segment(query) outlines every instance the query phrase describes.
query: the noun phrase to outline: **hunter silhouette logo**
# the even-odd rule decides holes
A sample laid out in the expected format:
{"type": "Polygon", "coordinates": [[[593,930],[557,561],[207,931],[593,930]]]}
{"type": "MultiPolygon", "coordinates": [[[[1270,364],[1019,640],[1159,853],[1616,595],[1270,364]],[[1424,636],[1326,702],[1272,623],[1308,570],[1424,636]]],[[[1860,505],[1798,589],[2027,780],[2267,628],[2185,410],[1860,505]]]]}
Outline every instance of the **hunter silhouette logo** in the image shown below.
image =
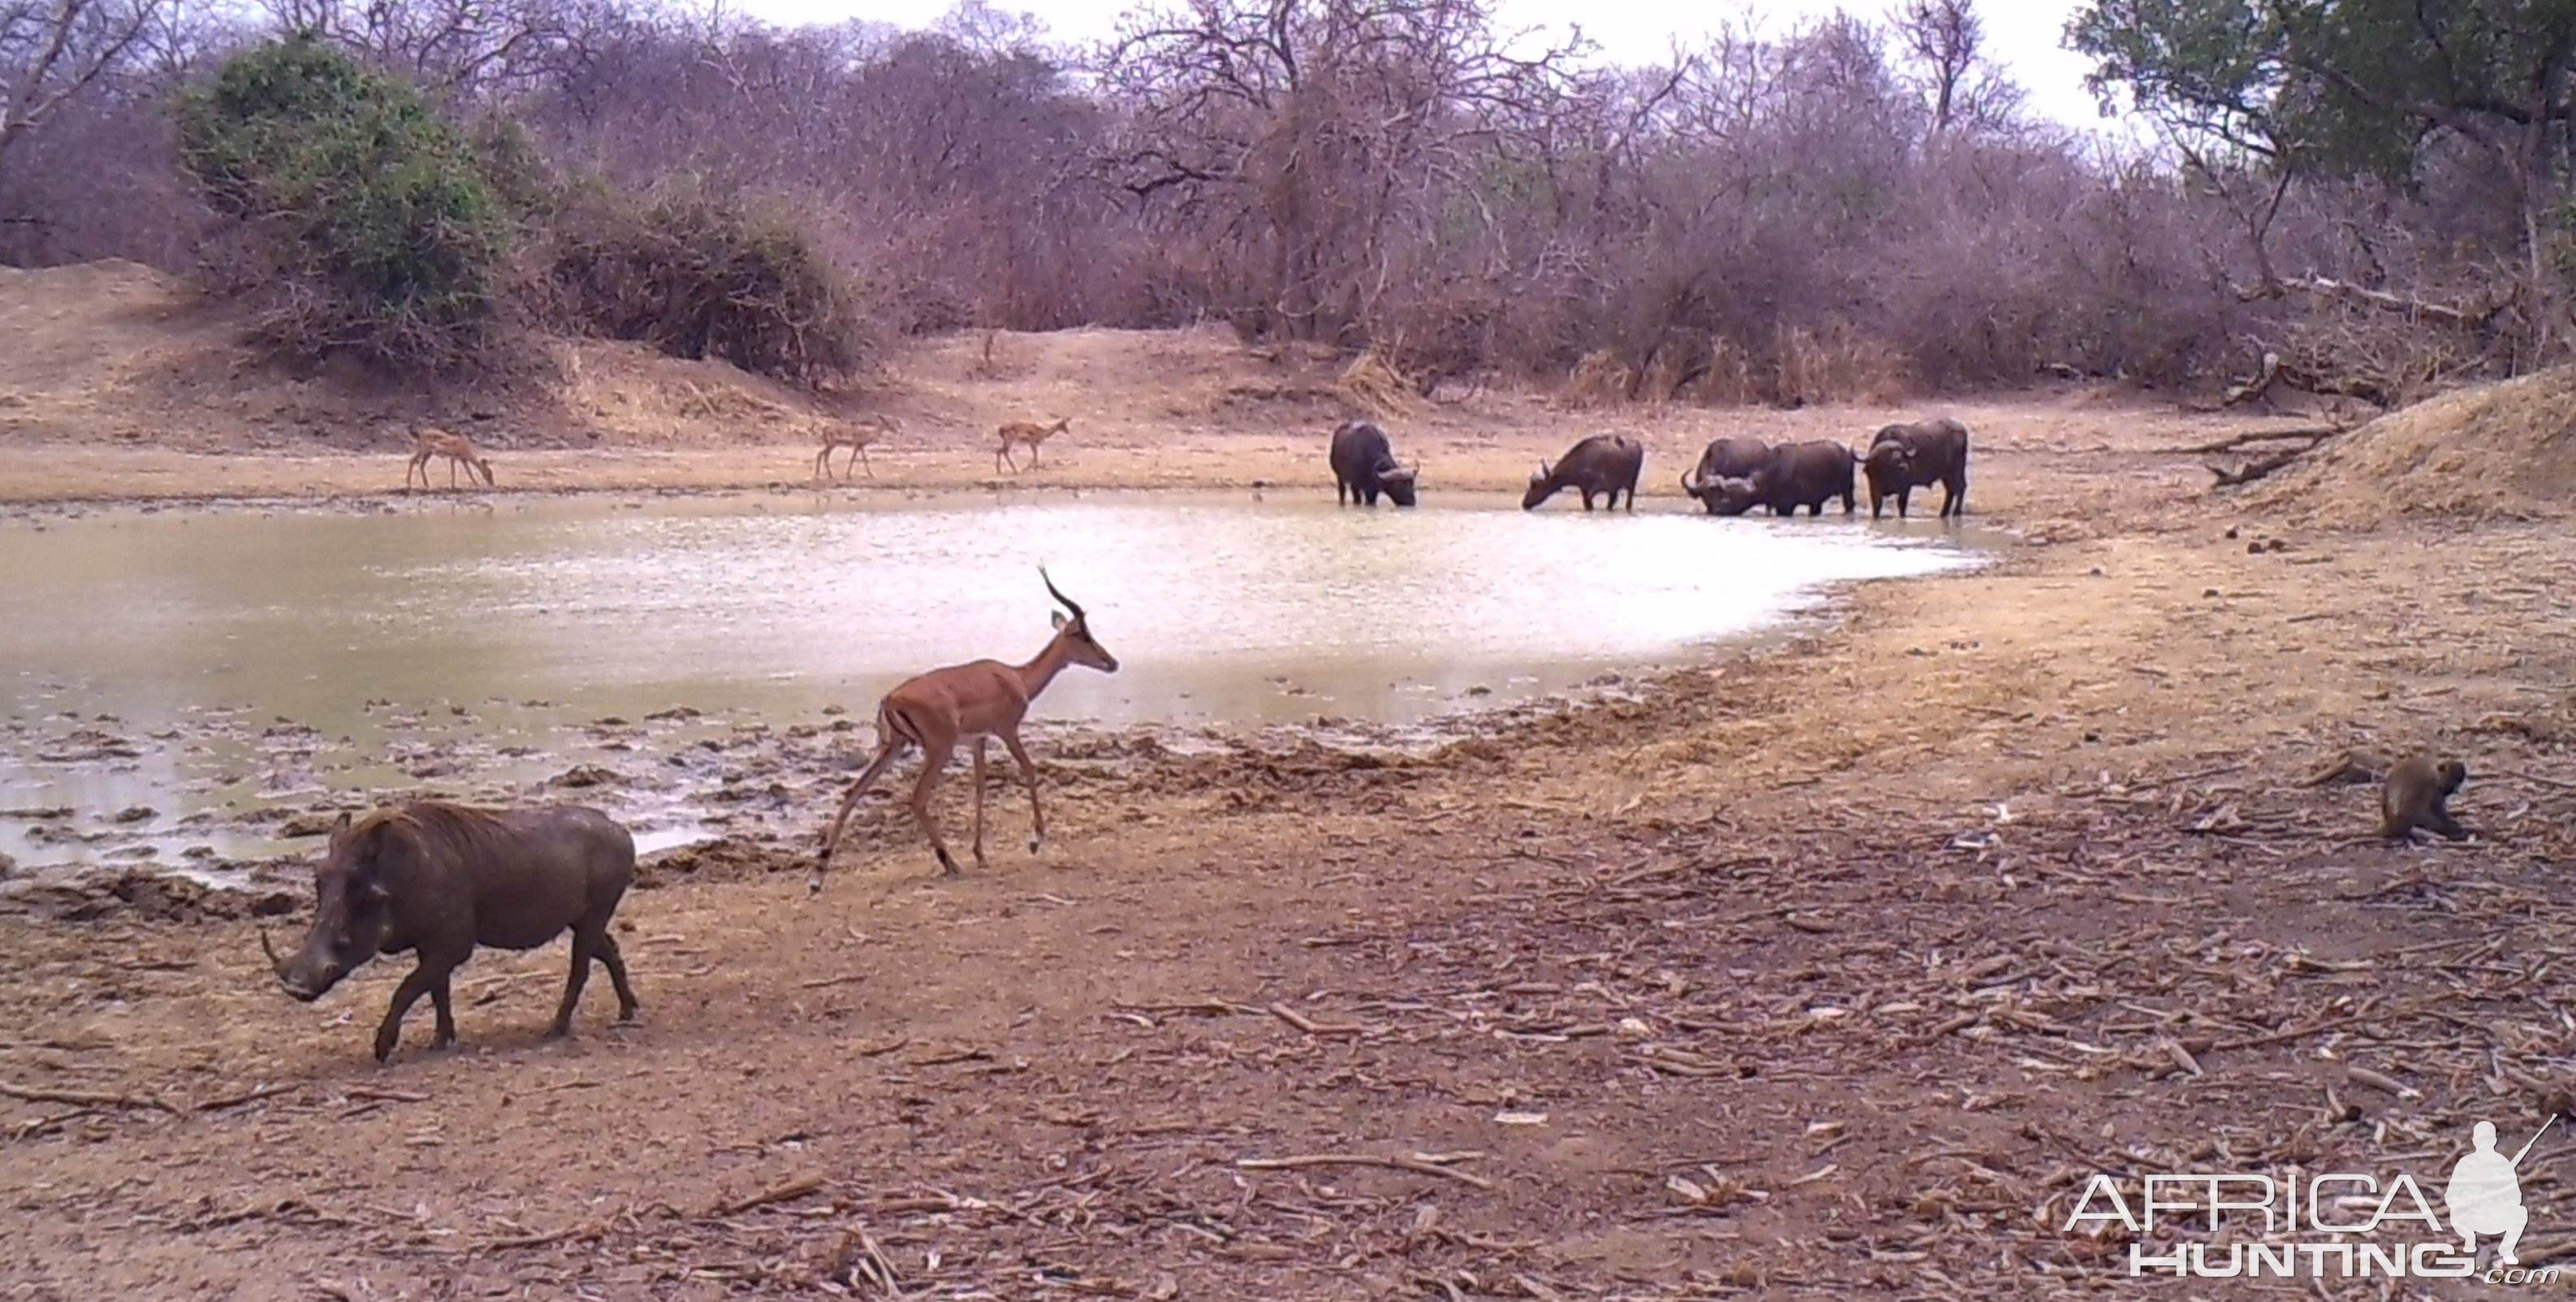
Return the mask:
{"type": "Polygon", "coordinates": [[[2520,1163],[2556,1119],[2554,1113],[2510,1160],[2495,1151],[2496,1129],[2491,1122],[2480,1120],[2473,1129],[2473,1151],[2457,1161],[2444,1194],[2454,1229],[2461,1238],[2463,1255],[2475,1256],[2477,1235],[2501,1235],[2496,1258],[2505,1265],[2519,1264],[2514,1249],[2529,1219],[2522,1202],[2518,1174],[2520,1163]]]}
{"type": "Polygon", "coordinates": [[[2555,1112],[2511,1157],[2497,1150],[2497,1127],[2484,1119],[2472,1126],[2470,1150],[2455,1160],[2441,1194],[2448,1225],[2412,1175],[2306,1171],[2145,1174],[2123,1180],[2097,1173],[2084,1187],[2062,1229],[2099,1235],[2117,1225],[2128,1233],[2129,1275],[2169,1272],[2178,1277],[2470,1278],[2505,1284],[2554,1283],[2561,1273],[2554,1265],[2523,1269],[2515,1252],[2530,1221],[2519,1186],[2526,1160],[2557,1120],[2555,1112]],[[2481,1273],[2477,1262],[2480,1237],[2494,1240],[2493,1266],[2481,1273]]]}

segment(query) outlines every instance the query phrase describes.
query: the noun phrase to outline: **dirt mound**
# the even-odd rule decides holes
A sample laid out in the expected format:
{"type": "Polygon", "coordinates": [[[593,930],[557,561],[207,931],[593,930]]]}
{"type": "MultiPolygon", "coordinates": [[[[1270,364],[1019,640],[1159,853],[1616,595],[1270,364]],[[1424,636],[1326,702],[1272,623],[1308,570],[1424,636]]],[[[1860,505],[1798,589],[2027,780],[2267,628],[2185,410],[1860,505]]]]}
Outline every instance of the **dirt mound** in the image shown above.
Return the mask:
{"type": "Polygon", "coordinates": [[[268,361],[242,343],[239,320],[174,278],[136,263],[104,261],[38,270],[0,269],[0,319],[12,323],[10,346],[0,350],[0,442],[118,443],[208,453],[408,450],[405,422],[419,420],[453,426],[494,448],[771,442],[808,437],[807,404],[795,390],[722,363],[670,359],[640,345],[595,340],[532,340],[524,372],[505,386],[423,388],[337,366],[306,374],[268,361]]]}
{"type": "Polygon", "coordinates": [[[1171,433],[1230,427],[1324,429],[1392,402],[1402,380],[1364,364],[1350,376],[1337,349],[1303,343],[1249,348],[1225,327],[1148,331],[1083,328],[1036,334],[981,330],[898,343],[879,371],[821,397],[718,362],[675,359],[636,342],[532,337],[510,379],[477,386],[411,384],[334,365],[309,373],[272,363],[242,343],[241,321],[179,280],[134,263],[110,261],[30,271],[0,268],[0,319],[12,323],[10,346],[0,350],[0,444],[79,444],[204,454],[408,453],[407,423],[418,420],[458,429],[492,450],[623,448],[671,450],[816,443],[820,421],[895,418],[901,430],[885,451],[988,449],[998,423],[1069,418],[1070,431],[1047,444],[1048,463],[1089,446],[1137,450],[1169,445],[1171,433]]]}
{"type": "Polygon", "coordinates": [[[972,330],[913,344],[894,359],[884,406],[922,431],[947,431],[951,442],[989,447],[995,426],[1006,421],[1071,421],[1068,432],[1046,444],[1050,461],[1062,447],[1139,447],[1167,441],[1147,432],[1156,426],[1205,427],[1247,418],[1266,423],[1283,418],[1327,428],[1339,419],[1372,415],[1341,388],[1342,362],[1333,350],[1300,343],[1248,348],[1227,328],[1212,326],[1154,331],[1087,327],[1040,333],[972,330]]]}
{"type": "Polygon", "coordinates": [[[2338,438],[2317,453],[2259,485],[2245,499],[2249,506],[2280,512],[2295,524],[2334,527],[2361,526],[2392,516],[2449,516],[2475,519],[2561,517],[2576,489],[2576,365],[2504,382],[2459,390],[2398,411],[2338,438]]]}

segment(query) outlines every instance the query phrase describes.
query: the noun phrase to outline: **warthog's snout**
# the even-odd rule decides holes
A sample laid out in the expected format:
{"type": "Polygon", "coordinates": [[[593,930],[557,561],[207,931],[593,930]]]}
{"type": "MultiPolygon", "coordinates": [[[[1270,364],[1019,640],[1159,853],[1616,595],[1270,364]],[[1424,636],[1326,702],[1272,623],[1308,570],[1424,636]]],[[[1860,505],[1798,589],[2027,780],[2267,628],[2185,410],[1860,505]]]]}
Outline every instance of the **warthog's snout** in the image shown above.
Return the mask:
{"type": "Polygon", "coordinates": [[[309,1003],[319,999],[335,981],[327,979],[318,984],[310,980],[298,966],[290,964],[275,953],[267,930],[263,927],[259,934],[262,950],[284,990],[298,1000],[309,1003]]]}

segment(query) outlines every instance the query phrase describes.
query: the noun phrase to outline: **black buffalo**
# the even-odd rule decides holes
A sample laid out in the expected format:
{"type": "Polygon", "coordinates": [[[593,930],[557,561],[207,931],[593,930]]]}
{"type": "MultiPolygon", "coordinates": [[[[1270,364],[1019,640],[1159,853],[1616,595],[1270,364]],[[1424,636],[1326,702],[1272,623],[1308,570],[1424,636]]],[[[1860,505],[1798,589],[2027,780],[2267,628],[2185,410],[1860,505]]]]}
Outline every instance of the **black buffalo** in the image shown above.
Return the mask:
{"type": "Polygon", "coordinates": [[[1400,467],[1393,457],[1388,437],[1375,423],[1361,421],[1346,421],[1334,429],[1328,456],[1337,481],[1337,503],[1356,501],[1374,507],[1382,491],[1398,508],[1415,506],[1415,485],[1418,468],[1400,467]]]}
{"type": "Polygon", "coordinates": [[[1642,471],[1645,450],[1639,442],[1624,435],[1602,434],[1583,438],[1553,465],[1543,463],[1531,478],[1523,502],[1524,510],[1535,508],[1560,490],[1571,487],[1580,492],[1585,510],[1592,510],[1595,495],[1608,494],[1604,509],[1617,510],[1621,492],[1626,493],[1628,510],[1633,511],[1635,488],[1642,471]]]}
{"type": "Polygon", "coordinates": [[[1883,500],[1893,495],[1901,518],[1905,518],[1911,489],[1939,483],[1946,489],[1939,517],[1963,516],[1969,431],[1955,419],[1939,418],[1880,428],[1862,464],[1869,486],[1873,518],[1880,518],[1883,500]]]}
{"type": "Polygon", "coordinates": [[[1829,439],[1780,445],[1771,449],[1761,465],[1747,476],[1721,478],[1710,484],[1703,498],[1713,514],[1735,516],[1758,506],[1767,506],[1775,516],[1793,515],[1801,505],[1813,516],[1820,516],[1825,502],[1839,495],[1847,515],[1856,511],[1854,468],[1858,459],[1847,446],[1829,439]]]}

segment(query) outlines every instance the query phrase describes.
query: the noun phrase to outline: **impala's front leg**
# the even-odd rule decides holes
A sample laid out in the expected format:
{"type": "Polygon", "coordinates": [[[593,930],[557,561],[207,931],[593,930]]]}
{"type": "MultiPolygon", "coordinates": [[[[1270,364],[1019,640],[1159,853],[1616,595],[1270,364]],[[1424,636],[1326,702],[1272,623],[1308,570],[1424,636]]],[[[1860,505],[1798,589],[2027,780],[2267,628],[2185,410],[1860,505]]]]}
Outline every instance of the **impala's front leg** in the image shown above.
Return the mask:
{"type": "Polygon", "coordinates": [[[945,875],[956,875],[959,871],[930,813],[931,798],[945,767],[953,755],[954,739],[948,739],[945,744],[934,739],[925,741],[923,747],[924,765],[910,803],[917,825],[932,847],[945,875]]]}
{"type": "Polygon", "coordinates": [[[987,740],[984,735],[978,734],[973,740],[972,765],[974,824],[973,830],[972,855],[980,870],[988,867],[984,849],[984,828],[987,740]]]}
{"type": "Polygon", "coordinates": [[[1017,765],[1030,796],[1032,807],[1033,829],[1028,849],[1033,856],[1039,853],[1045,832],[1044,818],[1038,795],[1036,771],[1015,730],[1001,733],[1003,743],[1017,765]]]}

